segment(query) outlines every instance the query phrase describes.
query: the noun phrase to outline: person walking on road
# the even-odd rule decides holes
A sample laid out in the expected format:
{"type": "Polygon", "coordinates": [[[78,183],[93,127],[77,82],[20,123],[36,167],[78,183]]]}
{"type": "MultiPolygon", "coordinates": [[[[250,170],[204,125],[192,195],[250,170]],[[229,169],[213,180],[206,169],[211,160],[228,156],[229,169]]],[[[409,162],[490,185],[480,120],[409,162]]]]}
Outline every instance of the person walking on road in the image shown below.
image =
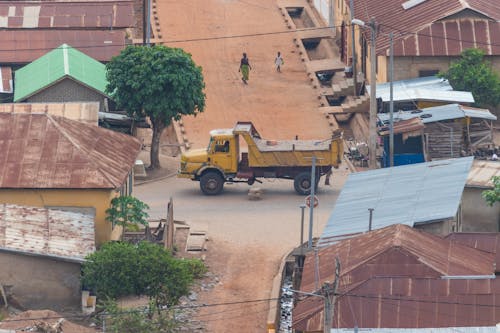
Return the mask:
{"type": "Polygon", "coordinates": [[[243,73],[242,74],[242,80],[246,85],[249,78],[249,73],[252,68],[251,67],[249,63],[249,60],[246,53],[243,53],[243,56],[240,62],[239,72],[243,73]]]}
{"type": "Polygon", "coordinates": [[[275,64],[277,72],[281,72],[281,66],[284,65],[284,61],[279,51],[278,50],[275,60],[275,64]]]}

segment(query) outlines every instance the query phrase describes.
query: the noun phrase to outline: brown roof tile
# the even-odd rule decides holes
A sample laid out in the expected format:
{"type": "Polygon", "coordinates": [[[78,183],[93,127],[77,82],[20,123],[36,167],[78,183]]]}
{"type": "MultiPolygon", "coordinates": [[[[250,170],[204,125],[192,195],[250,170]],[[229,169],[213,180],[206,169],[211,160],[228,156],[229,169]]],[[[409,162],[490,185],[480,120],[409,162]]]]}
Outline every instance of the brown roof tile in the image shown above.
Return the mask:
{"type": "Polygon", "coordinates": [[[140,142],[133,137],[90,125],[60,117],[42,114],[0,113],[0,148],[4,152],[0,156],[0,188],[117,188],[121,186],[134,164],[140,149],[140,142]]]}

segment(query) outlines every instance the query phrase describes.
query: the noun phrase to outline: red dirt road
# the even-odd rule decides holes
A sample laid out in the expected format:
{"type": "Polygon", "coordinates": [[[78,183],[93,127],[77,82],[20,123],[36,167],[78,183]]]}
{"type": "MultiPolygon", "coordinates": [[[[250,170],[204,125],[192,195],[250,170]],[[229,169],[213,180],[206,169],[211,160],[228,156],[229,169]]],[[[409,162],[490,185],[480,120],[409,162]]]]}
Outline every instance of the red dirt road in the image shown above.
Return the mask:
{"type": "Polygon", "coordinates": [[[253,122],[263,137],[269,139],[290,139],[298,135],[303,139],[315,139],[328,138],[330,134],[329,127],[324,117],[317,110],[318,104],[317,93],[310,83],[293,41],[294,34],[287,28],[276,2],[267,0],[230,1],[226,0],[157,0],[158,13],[163,41],[166,46],[182,48],[192,54],[194,61],[202,67],[206,85],[207,104],[205,112],[195,117],[185,117],[184,122],[189,142],[195,147],[205,147],[208,141],[208,132],[215,128],[232,128],[237,120],[248,120],[253,122]],[[249,84],[244,85],[238,72],[239,62],[243,52],[247,53],[252,67],[249,84]],[[285,62],[281,73],[277,73],[274,66],[274,61],[277,51],[281,51],[285,62]]]}
{"type": "MultiPolygon", "coordinates": [[[[207,102],[205,112],[195,117],[185,117],[183,121],[188,140],[194,148],[206,147],[209,137],[209,131],[216,128],[232,128],[237,120],[253,122],[262,136],[267,139],[292,139],[297,135],[302,139],[321,139],[330,137],[331,133],[327,120],[317,109],[319,105],[318,92],[312,86],[293,41],[294,35],[287,27],[275,0],[155,0],[164,44],[171,47],[179,47],[192,54],[194,61],[202,67],[206,86],[207,102]],[[245,86],[237,69],[243,52],[247,53],[252,67],[249,84],[245,86]],[[277,73],[273,63],[278,50],[282,53],[285,62],[281,73],[277,73]]],[[[167,185],[152,184],[150,188],[144,190],[144,198],[153,208],[156,195],[148,201],[157,186],[164,197],[171,191],[176,201],[176,217],[187,221],[196,228],[198,224],[205,224],[210,238],[207,263],[211,271],[220,278],[220,283],[213,290],[199,294],[199,302],[207,304],[219,304],[229,302],[265,299],[271,297],[272,281],[278,270],[282,258],[298,240],[297,230],[288,227],[296,218],[299,198],[292,193],[277,200],[278,194],[265,186],[270,192],[261,203],[247,204],[244,193],[226,193],[226,197],[212,198],[200,197],[195,184],[191,184],[193,193],[189,196],[180,189],[176,193],[173,181],[167,185]],[[218,200],[225,201],[225,208],[215,211],[212,204],[203,209],[205,200],[218,200]],[[183,217],[183,194],[189,207],[188,212],[183,217]],[[254,212],[248,211],[252,205],[267,206],[254,212]],[[198,214],[192,204],[203,211],[198,214]],[[294,208],[284,212],[288,204],[294,208]],[[236,210],[231,213],[224,210],[236,210]],[[290,213],[293,218],[286,218],[290,213]]],[[[273,305],[268,302],[243,303],[203,308],[198,319],[204,321],[208,332],[265,332],[268,312],[273,305]]],[[[336,189],[324,191],[335,197],[336,189]]]]}

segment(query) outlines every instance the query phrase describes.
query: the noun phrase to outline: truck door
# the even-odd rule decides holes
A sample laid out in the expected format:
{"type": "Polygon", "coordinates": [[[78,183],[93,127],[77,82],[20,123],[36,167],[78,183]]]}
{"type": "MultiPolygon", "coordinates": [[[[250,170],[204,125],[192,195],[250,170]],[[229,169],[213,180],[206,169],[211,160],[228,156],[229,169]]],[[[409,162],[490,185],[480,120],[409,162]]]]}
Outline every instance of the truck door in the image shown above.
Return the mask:
{"type": "Polygon", "coordinates": [[[233,168],[234,168],[233,162],[234,148],[235,150],[234,143],[232,146],[229,139],[217,139],[213,140],[211,150],[212,153],[210,157],[211,159],[211,164],[219,166],[222,169],[227,172],[234,172],[233,168]]]}

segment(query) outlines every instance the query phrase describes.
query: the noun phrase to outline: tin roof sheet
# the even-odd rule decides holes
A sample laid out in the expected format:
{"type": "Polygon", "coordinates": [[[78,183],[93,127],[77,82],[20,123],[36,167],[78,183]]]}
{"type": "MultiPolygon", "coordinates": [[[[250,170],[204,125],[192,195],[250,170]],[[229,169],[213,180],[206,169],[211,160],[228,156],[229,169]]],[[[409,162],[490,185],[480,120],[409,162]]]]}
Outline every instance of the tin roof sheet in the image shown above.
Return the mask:
{"type": "Polygon", "coordinates": [[[109,130],[60,117],[45,114],[0,113],[0,148],[4,153],[0,155],[0,188],[99,188],[114,189],[120,187],[133,167],[141,146],[140,142],[136,138],[109,130]]]}
{"type": "MultiPolygon", "coordinates": [[[[496,326],[491,326],[489,327],[452,327],[430,328],[366,328],[362,328],[357,331],[372,333],[498,333],[496,326]]],[[[329,333],[341,333],[354,332],[354,328],[332,328],[329,333]]]]}
{"type": "Polygon", "coordinates": [[[99,61],[108,61],[114,56],[118,55],[125,46],[125,30],[75,30],[71,29],[65,30],[33,30],[25,29],[23,30],[0,30],[0,39],[3,43],[0,47],[0,58],[2,63],[6,63],[23,64],[31,62],[64,43],[68,44],[95,59],[99,61]]]}
{"type": "Polygon", "coordinates": [[[0,2],[0,28],[21,29],[46,28],[101,28],[108,29],[115,28],[132,27],[134,24],[133,0],[113,0],[109,1],[105,0],[95,1],[34,1],[4,1],[0,2]]]}
{"type": "Polygon", "coordinates": [[[105,91],[107,83],[105,65],[66,44],[63,44],[15,72],[15,83],[14,102],[18,102],[24,100],[29,97],[54,84],[64,78],[69,77],[105,96],[108,96],[105,91]]]}
{"type": "Polygon", "coordinates": [[[333,327],[352,327],[356,324],[360,327],[380,328],[385,327],[395,328],[402,327],[407,328],[489,326],[496,325],[500,316],[500,308],[497,303],[500,299],[500,279],[452,279],[389,277],[374,277],[339,297],[334,315],[333,327]]]}
{"type": "Polygon", "coordinates": [[[470,171],[466,182],[466,186],[472,187],[489,188],[493,188],[492,177],[496,176],[500,177],[500,161],[495,161],[475,160],[470,171]]]}
{"type": "MultiPolygon", "coordinates": [[[[474,103],[474,99],[471,92],[457,91],[453,90],[453,89],[447,80],[433,76],[428,77],[416,78],[398,81],[393,82],[393,101],[399,102],[401,101],[424,100],[464,103],[474,103]]],[[[377,98],[381,98],[383,102],[390,102],[390,83],[378,83],[376,87],[376,94],[377,98]]],[[[370,85],[366,86],[367,91],[370,91],[370,85]]]]}
{"type": "Polygon", "coordinates": [[[500,233],[488,233],[484,232],[468,233],[460,232],[462,233],[452,233],[446,236],[445,238],[458,243],[486,252],[490,253],[495,255],[495,263],[496,271],[500,273],[500,233]]]}
{"type": "MultiPolygon", "coordinates": [[[[394,225],[363,234],[319,250],[317,254],[310,252],[305,259],[300,291],[313,292],[327,281],[334,281],[336,257],[340,262],[340,275],[333,328],[350,327],[400,327],[407,328],[465,326],[490,326],[495,324],[492,313],[484,316],[477,315],[478,311],[485,311],[485,304],[496,304],[500,297],[500,280],[495,278],[496,249],[498,245],[497,233],[487,234],[482,237],[471,236],[465,237],[458,233],[456,237],[440,237],[402,225],[394,225]],[[463,303],[471,305],[467,312],[458,306],[463,303]],[[446,312],[451,311],[451,317],[442,316],[442,311],[446,312]],[[406,307],[414,304],[415,313],[406,307]],[[319,279],[315,283],[315,275],[319,279]]],[[[299,302],[293,311],[294,328],[307,331],[321,331],[323,320],[323,301],[317,297],[310,297],[299,302]]]]}
{"type": "Polygon", "coordinates": [[[94,219],[92,215],[35,207],[20,206],[7,204],[0,204],[0,249],[67,259],[78,261],[83,261],[86,255],[95,252],[94,219]]]}
{"type": "MultiPolygon", "coordinates": [[[[490,55],[500,55],[500,47],[493,41],[498,41],[500,29],[500,7],[490,0],[427,0],[415,6],[405,9],[401,0],[385,0],[379,1],[361,0],[354,2],[354,9],[355,17],[368,23],[373,16],[380,27],[381,32],[377,36],[377,53],[388,53],[389,43],[388,33],[393,31],[396,35],[394,41],[394,55],[399,56],[439,55],[444,56],[459,55],[463,49],[473,47],[481,47],[490,55]]],[[[369,43],[369,29],[364,29],[369,43]]],[[[349,9],[349,1],[345,0],[345,4],[349,9]]]]}
{"type": "Polygon", "coordinates": [[[0,93],[11,93],[13,92],[13,88],[12,71],[11,67],[0,67],[0,93]]]}
{"type": "MultiPolygon", "coordinates": [[[[421,110],[407,111],[398,111],[393,114],[393,118],[395,123],[406,120],[417,118],[421,119],[424,124],[446,120],[458,119],[467,117],[491,120],[495,120],[498,118],[487,109],[480,109],[467,107],[457,104],[447,104],[444,105],[426,108],[422,108],[421,110]]],[[[390,119],[389,113],[379,113],[378,117],[383,123],[388,123],[390,119]]]]}
{"type": "Polygon", "coordinates": [[[8,103],[0,104],[0,113],[46,113],[52,115],[59,116],[91,125],[98,126],[99,114],[99,102],[70,102],[68,103],[8,103]]]}
{"type": "Polygon", "coordinates": [[[394,224],[401,223],[411,226],[417,223],[425,223],[454,218],[460,203],[465,182],[473,161],[473,157],[463,157],[465,158],[450,159],[386,168],[350,174],[343,187],[328,221],[319,240],[320,246],[329,245],[333,237],[368,231],[369,208],[373,208],[372,228],[377,229],[394,224]]]}

